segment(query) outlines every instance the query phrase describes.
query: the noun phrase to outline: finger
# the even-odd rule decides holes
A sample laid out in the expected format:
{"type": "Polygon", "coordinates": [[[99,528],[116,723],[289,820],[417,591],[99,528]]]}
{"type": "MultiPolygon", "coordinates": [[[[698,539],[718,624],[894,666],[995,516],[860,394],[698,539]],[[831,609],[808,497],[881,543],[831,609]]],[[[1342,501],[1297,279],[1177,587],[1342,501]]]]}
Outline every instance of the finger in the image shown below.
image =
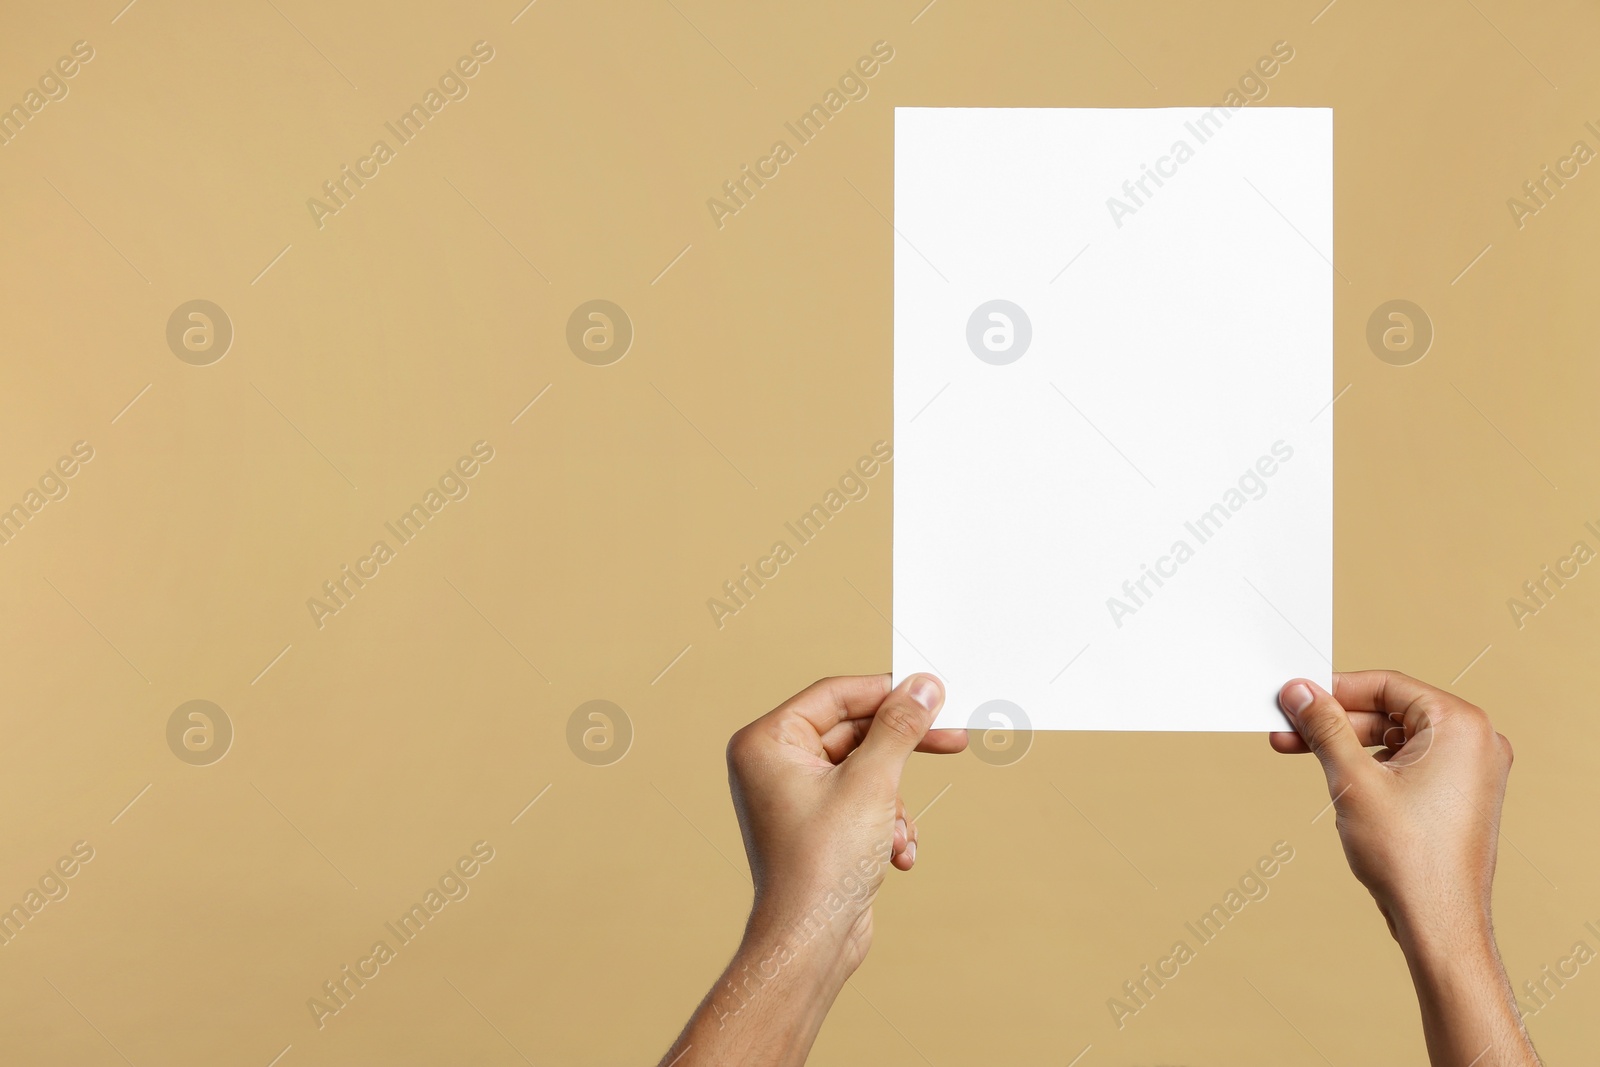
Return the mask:
{"type": "Polygon", "coordinates": [[[915,822],[911,821],[908,825],[908,840],[904,849],[896,856],[892,858],[891,863],[898,869],[904,871],[910,871],[915,864],[917,852],[917,828],[915,822]]]}
{"type": "Polygon", "coordinates": [[[1270,746],[1279,753],[1292,754],[1306,754],[1310,751],[1298,734],[1290,732],[1273,732],[1268,735],[1270,746]]]}
{"type": "Polygon", "coordinates": [[[914,828],[910,817],[906,812],[903,799],[897,792],[896,799],[896,807],[897,811],[891,857],[892,865],[901,870],[909,870],[914,859],[914,853],[911,849],[911,844],[914,839],[914,828]]]}
{"type": "Polygon", "coordinates": [[[1421,762],[1436,741],[1484,743],[1493,732],[1487,715],[1478,707],[1451,693],[1397,672],[1377,670],[1342,676],[1335,688],[1342,694],[1348,686],[1354,701],[1386,713],[1404,729],[1407,744],[1395,755],[1404,757],[1395,763],[1396,768],[1410,768],[1421,762]]]}
{"type": "MultiPolygon", "coordinates": [[[[830,761],[838,763],[855,750],[867,734],[867,728],[873,724],[871,718],[847,718],[821,737],[822,750],[830,761]]],[[[934,755],[949,755],[966,750],[966,729],[931,729],[917,746],[917,752],[930,752],[934,755]]]]}
{"type": "MultiPolygon", "coordinates": [[[[865,737],[871,724],[870,717],[849,718],[837,724],[821,736],[819,740],[823,751],[831,762],[837,764],[858,746],[865,737]]],[[[962,729],[930,730],[917,746],[916,751],[934,754],[952,754],[964,751],[968,742],[967,730],[962,729]]]]}
{"type": "Polygon", "coordinates": [[[1338,791],[1352,781],[1373,771],[1374,767],[1346,711],[1332,695],[1309,680],[1297,679],[1285,685],[1280,692],[1280,703],[1302,739],[1322,764],[1331,791],[1338,791]]]}
{"type": "Polygon", "coordinates": [[[943,687],[933,675],[919,673],[909,677],[886,697],[873,716],[868,734],[851,760],[870,771],[890,775],[896,783],[912,751],[923,741],[944,698],[943,687]]]}
{"type": "MultiPolygon", "coordinates": [[[[1374,712],[1349,712],[1349,718],[1359,740],[1364,747],[1374,747],[1386,744],[1385,731],[1395,725],[1386,715],[1374,712]]],[[[1280,753],[1303,754],[1311,751],[1298,734],[1291,732],[1274,732],[1269,735],[1271,746],[1280,753]]]]}
{"type": "Polygon", "coordinates": [[[818,680],[744,728],[750,735],[764,737],[790,747],[788,752],[803,751],[836,764],[856,746],[865,730],[865,719],[875,711],[889,687],[888,675],[830,677],[818,680]],[[863,719],[860,730],[838,729],[841,724],[848,724],[863,719]]]}
{"type": "Polygon", "coordinates": [[[1370,711],[1403,716],[1406,712],[1422,702],[1444,698],[1456,699],[1452,694],[1399,672],[1387,670],[1369,670],[1335,674],[1333,695],[1349,712],[1370,711]]]}
{"type": "Polygon", "coordinates": [[[871,722],[871,718],[864,717],[844,720],[831,728],[818,739],[826,757],[836,765],[857,748],[866,735],[871,722]]]}
{"type": "Polygon", "coordinates": [[[826,677],[817,681],[792,697],[771,712],[769,716],[798,716],[812,725],[820,737],[842,721],[870,716],[879,706],[890,689],[890,677],[884,673],[879,675],[826,677]]]}
{"type": "Polygon", "coordinates": [[[958,753],[966,749],[968,742],[968,731],[964,729],[941,729],[929,731],[917,746],[916,751],[925,753],[942,754],[958,753]]]}

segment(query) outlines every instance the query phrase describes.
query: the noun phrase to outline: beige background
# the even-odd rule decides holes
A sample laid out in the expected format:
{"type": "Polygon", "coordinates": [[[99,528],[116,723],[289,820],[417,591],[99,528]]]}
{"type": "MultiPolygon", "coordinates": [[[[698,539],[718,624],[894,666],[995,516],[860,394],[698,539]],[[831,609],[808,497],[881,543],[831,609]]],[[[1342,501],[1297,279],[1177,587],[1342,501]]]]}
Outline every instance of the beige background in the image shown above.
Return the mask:
{"type": "MultiPolygon", "coordinates": [[[[10,905],[80,839],[96,855],[0,954],[1,1059],[29,1064],[616,1064],[654,1061],[735,945],[749,891],[721,759],[726,735],[817,675],[887,670],[891,472],[719,632],[704,603],[890,428],[891,108],[904,105],[1143,106],[1215,103],[1280,39],[1294,47],[1265,104],[1333,106],[1337,141],[1337,666],[1392,666],[1456,688],[1489,710],[1517,747],[1498,878],[1497,926],[1516,983],[1566,956],[1600,913],[1593,650],[1600,582],[1587,568],[1519,631],[1505,602],[1600,519],[1594,440],[1593,280],[1600,234],[1600,173],[1588,167],[1519,231],[1505,202],[1600,120],[1600,12],[1576,2],[1118,4],[830,3],[776,7],[704,0],[362,5],[106,1],[8,6],[0,39],[0,104],[13,102],[80,38],[97,54],[1,153],[0,503],[10,506],[79,439],[96,455],[0,554],[6,735],[0,750],[0,902],[10,905]],[[304,603],[481,438],[495,461],[321,631],[304,603]],[[470,887],[319,1032],[305,1003],[480,839],[496,850],[470,887]],[[704,204],[881,39],[896,55],[816,141],[719,231],[704,204]],[[496,50],[469,88],[319,231],[305,204],[480,39],[496,50]],[[1380,363],[1363,339],[1371,310],[1395,297],[1420,303],[1438,330],[1427,358],[1407,368],[1380,363]],[[594,368],[566,349],[567,316],[592,297],[625,307],[638,334],[622,362],[594,368]],[[195,297],[223,306],[237,334],[220,363],[191,367],[166,347],[168,315],[195,297]],[[595,697],[625,708],[636,737],[620,763],[586,766],[566,745],[567,716],[595,697]],[[165,741],[172,709],[197,697],[222,706],[237,734],[220,763],[187,766],[165,741]]],[[[1010,768],[962,758],[913,760],[905,795],[924,814],[919,868],[883,893],[873,954],[834,1007],[814,1063],[1409,1064],[1423,1057],[1406,971],[1370,901],[1346,871],[1316,768],[1247,736],[1047,735],[1010,768]],[[1297,851],[1271,888],[1119,1033],[1105,1004],[1280,839],[1297,851]]],[[[1587,967],[1528,1024],[1551,1063],[1593,1059],[1600,971],[1587,967]]]]}

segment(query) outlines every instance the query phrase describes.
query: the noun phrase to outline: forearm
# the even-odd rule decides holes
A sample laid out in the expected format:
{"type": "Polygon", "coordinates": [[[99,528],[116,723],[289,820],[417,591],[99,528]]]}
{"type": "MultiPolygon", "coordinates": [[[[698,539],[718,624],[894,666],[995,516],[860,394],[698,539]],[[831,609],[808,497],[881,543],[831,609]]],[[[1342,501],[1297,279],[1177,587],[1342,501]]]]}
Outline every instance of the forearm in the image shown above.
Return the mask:
{"type": "Polygon", "coordinates": [[[661,1067],[748,1067],[797,1067],[804,1064],[821,1025],[850,971],[821,946],[801,945],[785,927],[767,928],[753,921],[737,953],[702,1002],[673,1046],[661,1060],[661,1067]]]}
{"type": "Polygon", "coordinates": [[[1425,927],[1401,925],[1397,931],[1417,992],[1430,1060],[1433,1067],[1539,1067],[1540,1061],[1526,1032],[1487,919],[1464,934],[1461,926],[1438,936],[1425,927]]]}

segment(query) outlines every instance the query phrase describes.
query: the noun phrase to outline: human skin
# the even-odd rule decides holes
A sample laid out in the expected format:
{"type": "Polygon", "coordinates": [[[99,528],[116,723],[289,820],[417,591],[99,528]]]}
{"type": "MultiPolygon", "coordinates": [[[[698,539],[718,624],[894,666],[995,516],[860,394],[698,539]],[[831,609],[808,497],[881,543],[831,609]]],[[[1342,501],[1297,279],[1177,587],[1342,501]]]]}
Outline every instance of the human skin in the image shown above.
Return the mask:
{"type": "Polygon", "coordinates": [[[1393,671],[1364,671],[1335,675],[1333,694],[1302,678],[1284,685],[1278,700],[1297,732],[1270,734],[1271,747],[1283,753],[1315,753],[1325,773],[1339,834],[1352,872],[1370,892],[1406,958],[1418,999],[1432,1067],[1528,1067],[1541,1063],[1521,1020],[1493,933],[1491,903],[1501,807],[1514,754],[1481,709],[1449,693],[1393,671]]]}
{"type": "Polygon", "coordinates": [[[772,1067],[803,1064],[832,1002],[868,952],[872,934],[872,906],[890,868],[909,873],[917,857],[917,829],[898,793],[902,772],[912,752],[955,753],[966,747],[966,730],[929,731],[944,694],[938,680],[926,674],[910,676],[891,692],[888,675],[822,679],[732,736],[727,749],[730,783],[756,893],[739,950],[660,1063],[680,1067],[731,1064],[772,1067]]]}
{"type": "MultiPolygon", "coordinates": [[[[886,676],[823,679],[735,734],[728,747],[730,782],[755,886],[755,898],[739,950],[660,1063],[664,1067],[730,1064],[787,1067],[804,1063],[830,1006],[871,945],[873,903],[890,866],[908,872],[916,861],[917,831],[899,796],[900,777],[912,751],[955,753],[966,746],[966,731],[928,731],[944,695],[936,678],[917,674],[889,694],[886,676]]],[[[1336,676],[1334,695],[1301,678],[1282,687],[1279,701],[1297,732],[1271,734],[1272,748],[1285,753],[1315,753],[1326,775],[1339,833],[1353,873],[1372,894],[1411,970],[1433,1067],[1537,1067],[1539,1060],[1522,1026],[1494,938],[1490,910],[1500,811],[1512,758],[1511,748],[1481,710],[1455,696],[1394,672],[1370,671],[1336,676]]]]}

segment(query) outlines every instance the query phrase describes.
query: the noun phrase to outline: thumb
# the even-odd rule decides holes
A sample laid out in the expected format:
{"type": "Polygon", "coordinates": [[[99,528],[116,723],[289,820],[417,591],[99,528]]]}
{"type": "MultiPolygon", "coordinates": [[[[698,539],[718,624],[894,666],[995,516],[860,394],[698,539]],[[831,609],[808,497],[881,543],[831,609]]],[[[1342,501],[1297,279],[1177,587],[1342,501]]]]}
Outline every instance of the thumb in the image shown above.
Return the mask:
{"type": "Polygon", "coordinates": [[[1345,709],[1333,696],[1316,684],[1303,678],[1288,683],[1280,692],[1278,701],[1305,743],[1321,762],[1331,790],[1340,789],[1373,765],[1361,743],[1345,709]]]}
{"type": "Polygon", "coordinates": [[[943,685],[931,674],[914,674],[906,679],[883,700],[873,717],[866,736],[852,760],[873,768],[876,772],[889,773],[897,782],[909,756],[927,733],[944,698],[943,685]]]}

